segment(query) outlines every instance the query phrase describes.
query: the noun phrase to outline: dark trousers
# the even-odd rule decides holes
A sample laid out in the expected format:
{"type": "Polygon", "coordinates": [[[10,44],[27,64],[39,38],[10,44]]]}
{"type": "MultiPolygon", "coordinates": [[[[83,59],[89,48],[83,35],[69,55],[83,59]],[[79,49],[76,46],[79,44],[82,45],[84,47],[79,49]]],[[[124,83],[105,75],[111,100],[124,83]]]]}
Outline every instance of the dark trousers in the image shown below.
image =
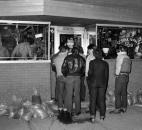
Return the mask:
{"type": "Polygon", "coordinates": [[[115,108],[118,109],[123,108],[127,108],[127,87],[129,79],[129,76],[127,75],[120,75],[116,77],[115,82],[115,108]]]}
{"type": "Polygon", "coordinates": [[[80,112],[81,110],[80,95],[80,76],[67,76],[65,80],[65,109],[66,107],[69,112],[72,112],[72,108],[73,106],[72,107],[73,103],[72,105],[73,101],[73,96],[74,94],[75,108],[75,112],[76,114],[80,112]]]}
{"type": "Polygon", "coordinates": [[[90,115],[92,115],[96,116],[96,111],[98,105],[98,107],[100,112],[100,116],[105,116],[106,110],[106,104],[105,100],[106,92],[106,88],[100,87],[92,87],[94,88],[90,88],[90,93],[89,91],[90,97],[90,115]]]}
{"type": "Polygon", "coordinates": [[[80,97],[81,101],[85,101],[86,93],[86,87],[84,81],[85,83],[85,76],[81,76],[81,81],[80,86],[81,84],[80,89],[80,97]]]}
{"type": "Polygon", "coordinates": [[[57,98],[56,91],[56,73],[55,72],[51,70],[51,99],[56,99],[57,98]]]}
{"type": "Polygon", "coordinates": [[[56,94],[58,98],[57,100],[58,104],[59,109],[60,108],[63,108],[64,106],[64,101],[65,87],[65,77],[63,76],[58,76],[57,79],[57,83],[56,90],[58,90],[57,94],[56,94]]]}

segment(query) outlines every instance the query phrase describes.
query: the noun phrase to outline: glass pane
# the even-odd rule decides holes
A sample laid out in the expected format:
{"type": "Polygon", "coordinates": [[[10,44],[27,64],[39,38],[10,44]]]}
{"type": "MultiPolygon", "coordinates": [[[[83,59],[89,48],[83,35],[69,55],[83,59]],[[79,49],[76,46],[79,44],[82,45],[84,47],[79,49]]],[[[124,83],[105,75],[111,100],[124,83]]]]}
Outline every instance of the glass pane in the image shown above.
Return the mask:
{"type": "Polygon", "coordinates": [[[138,58],[142,58],[142,50],[141,52],[142,44],[142,28],[134,27],[123,27],[115,26],[117,27],[111,26],[98,26],[97,31],[97,44],[100,49],[102,49],[104,53],[104,58],[108,59],[112,58],[116,58],[117,54],[116,55],[116,50],[119,45],[123,45],[127,48],[127,52],[129,56],[131,59],[138,58]],[[104,48],[108,48],[108,52],[106,53],[104,52],[106,49],[104,48]]]}
{"type": "Polygon", "coordinates": [[[48,56],[48,35],[49,25],[47,24],[28,24],[20,23],[4,24],[0,23],[0,45],[0,60],[28,60],[32,59],[37,60],[46,60],[48,56]]]}
{"type": "Polygon", "coordinates": [[[81,46],[81,35],[79,34],[60,34],[60,45],[65,45],[67,43],[67,39],[68,39],[72,38],[74,41],[74,45],[77,46],[81,46]]]}

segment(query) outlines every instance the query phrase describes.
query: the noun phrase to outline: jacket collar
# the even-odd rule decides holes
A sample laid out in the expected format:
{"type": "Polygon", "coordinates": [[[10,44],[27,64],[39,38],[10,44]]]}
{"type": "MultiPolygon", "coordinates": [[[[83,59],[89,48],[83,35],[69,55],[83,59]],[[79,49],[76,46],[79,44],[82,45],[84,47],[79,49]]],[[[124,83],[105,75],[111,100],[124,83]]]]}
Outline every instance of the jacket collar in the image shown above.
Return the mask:
{"type": "Polygon", "coordinates": [[[119,56],[120,55],[126,55],[128,53],[124,52],[120,52],[116,54],[119,56]]]}

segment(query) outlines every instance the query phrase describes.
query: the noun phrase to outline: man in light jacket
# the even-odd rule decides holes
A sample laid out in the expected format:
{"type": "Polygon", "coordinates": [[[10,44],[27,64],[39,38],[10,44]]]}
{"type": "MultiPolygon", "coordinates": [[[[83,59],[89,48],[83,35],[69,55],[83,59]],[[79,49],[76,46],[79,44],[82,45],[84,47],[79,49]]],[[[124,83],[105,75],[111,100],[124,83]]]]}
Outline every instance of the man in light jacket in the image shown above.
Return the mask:
{"type": "Polygon", "coordinates": [[[127,54],[126,47],[121,45],[118,47],[117,54],[117,55],[115,67],[116,67],[115,72],[115,110],[111,111],[110,113],[118,114],[122,112],[123,112],[123,113],[127,111],[127,88],[129,80],[129,75],[131,71],[131,60],[127,54]]]}

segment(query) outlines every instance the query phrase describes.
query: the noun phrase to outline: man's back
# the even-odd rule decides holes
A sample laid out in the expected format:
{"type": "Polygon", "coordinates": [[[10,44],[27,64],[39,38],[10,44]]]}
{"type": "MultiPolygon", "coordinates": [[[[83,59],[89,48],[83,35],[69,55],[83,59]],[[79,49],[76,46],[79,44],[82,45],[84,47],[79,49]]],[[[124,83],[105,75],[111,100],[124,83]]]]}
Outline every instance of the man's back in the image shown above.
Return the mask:
{"type": "Polygon", "coordinates": [[[79,50],[77,47],[74,47],[72,50],[72,54],[67,56],[64,61],[64,62],[62,66],[62,72],[64,76],[80,76],[84,75],[85,71],[85,60],[81,55],[80,57],[79,50]]]}
{"type": "Polygon", "coordinates": [[[69,55],[66,57],[62,66],[62,73],[65,75],[73,75],[71,76],[75,75],[73,76],[77,75],[75,76],[81,76],[84,72],[85,66],[85,62],[81,56],[80,55],[76,55],[70,54],[72,55],[69,55]]]}
{"type": "Polygon", "coordinates": [[[88,77],[91,83],[98,86],[99,87],[104,87],[104,85],[106,86],[108,81],[109,71],[109,67],[107,62],[100,59],[94,59],[96,60],[92,60],[89,65],[89,68],[88,77]]]}

